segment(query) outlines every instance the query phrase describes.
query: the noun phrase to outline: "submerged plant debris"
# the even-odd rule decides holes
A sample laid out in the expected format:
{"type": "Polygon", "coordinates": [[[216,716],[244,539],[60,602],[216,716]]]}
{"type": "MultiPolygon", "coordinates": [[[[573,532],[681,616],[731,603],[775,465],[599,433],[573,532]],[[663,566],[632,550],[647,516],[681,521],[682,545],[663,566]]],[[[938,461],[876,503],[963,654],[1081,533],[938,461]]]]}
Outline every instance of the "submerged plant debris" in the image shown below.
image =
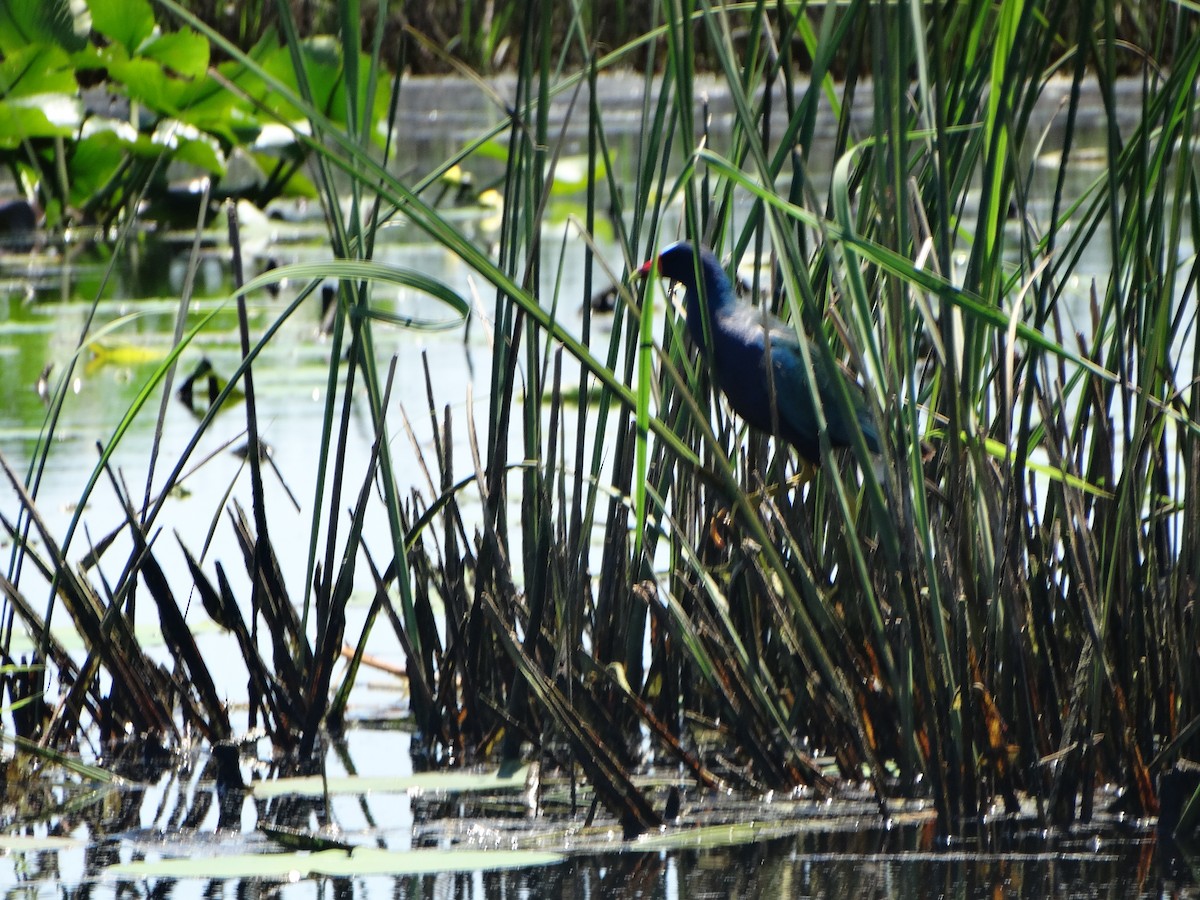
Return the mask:
{"type": "MultiPolygon", "coordinates": [[[[574,877],[617,887],[616,874],[641,871],[658,892],[680,877],[695,890],[759,889],[796,879],[815,888],[836,883],[856,892],[895,882],[886,896],[904,896],[904,885],[965,882],[983,885],[1017,877],[1029,891],[1071,896],[1103,883],[1127,896],[1145,895],[1154,882],[1138,860],[1154,849],[1151,830],[1107,812],[1088,826],[1050,835],[1040,831],[1031,802],[1013,816],[997,810],[970,833],[948,841],[939,835],[933,805],[923,801],[897,806],[883,819],[870,792],[847,789],[837,800],[818,799],[807,792],[759,797],[700,790],[687,783],[646,773],[634,778],[653,797],[677,791],[680,805],[672,821],[629,842],[615,820],[601,813],[590,826],[570,811],[572,803],[590,806],[595,796],[584,785],[551,779],[542,781],[535,815],[521,792],[474,790],[497,777],[495,770],[458,777],[463,790],[432,787],[446,781],[384,783],[377,775],[361,779],[362,793],[351,792],[352,777],[344,777],[330,800],[280,792],[268,799],[237,792],[232,817],[211,766],[196,757],[175,765],[142,771],[152,783],[108,786],[98,795],[95,784],[75,776],[57,779],[58,808],[43,809],[28,834],[0,839],[7,857],[0,867],[26,861],[24,881],[42,884],[48,872],[60,872],[70,884],[162,886],[177,883],[285,885],[302,879],[353,878],[364,896],[383,896],[415,876],[426,891],[458,871],[480,873],[514,889],[550,890],[574,877]],[[674,876],[661,867],[666,859],[676,860],[674,876]],[[84,866],[72,860],[90,847],[84,866]],[[285,839],[279,835],[289,820],[294,825],[285,839]]],[[[371,736],[369,757],[379,742],[396,741],[395,731],[371,736]]],[[[348,760],[355,755],[345,746],[330,756],[348,760]]],[[[13,828],[12,806],[5,806],[6,828],[13,828]]],[[[1103,809],[1114,798],[1101,796],[1096,806],[1103,809]]]]}

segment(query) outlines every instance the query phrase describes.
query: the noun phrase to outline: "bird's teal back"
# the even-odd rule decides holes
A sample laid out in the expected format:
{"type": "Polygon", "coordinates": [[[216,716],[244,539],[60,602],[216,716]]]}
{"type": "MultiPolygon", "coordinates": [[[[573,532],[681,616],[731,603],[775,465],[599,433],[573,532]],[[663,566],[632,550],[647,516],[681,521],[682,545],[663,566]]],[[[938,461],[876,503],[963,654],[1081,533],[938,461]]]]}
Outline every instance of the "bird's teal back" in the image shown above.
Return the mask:
{"type": "Polygon", "coordinates": [[[879,452],[879,435],[858,385],[847,385],[851,409],[847,409],[837,383],[844,379],[839,368],[829,366],[816,346],[808,342],[809,357],[816,380],[815,391],[810,388],[799,339],[793,327],[761,309],[737,301],[730,280],[714,254],[702,247],[698,252],[686,241],[667,247],[658,258],[660,274],[684,285],[687,323],[692,340],[712,362],[716,381],[736,413],[756,429],[781,436],[809,461],[819,462],[820,446],[814,397],[820,402],[832,447],[851,445],[852,441],[849,413],[853,413],[870,451],[879,452]],[[705,308],[708,329],[705,333],[705,308]]]}

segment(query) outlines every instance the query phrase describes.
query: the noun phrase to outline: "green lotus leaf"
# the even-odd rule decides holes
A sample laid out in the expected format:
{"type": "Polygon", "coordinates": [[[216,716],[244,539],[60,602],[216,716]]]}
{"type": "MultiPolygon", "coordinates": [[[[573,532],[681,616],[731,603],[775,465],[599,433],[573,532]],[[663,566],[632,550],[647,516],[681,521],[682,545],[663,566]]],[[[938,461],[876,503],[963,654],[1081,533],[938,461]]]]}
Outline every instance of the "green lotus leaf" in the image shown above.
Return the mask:
{"type": "Polygon", "coordinates": [[[44,95],[38,98],[29,98],[20,102],[0,101],[0,148],[9,149],[17,147],[25,140],[63,136],[68,136],[74,132],[82,116],[82,110],[78,99],[64,95],[44,95]]]}
{"type": "Polygon", "coordinates": [[[156,28],[153,11],[148,0],[89,0],[94,30],[115,43],[120,44],[131,57],[135,55],[144,42],[151,37],[156,28]]]}
{"type": "Polygon", "coordinates": [[[0,62],[0,93],[9,101],[46,95],[65,94],[74,96],[78,89],[74,68],[68,54],[59,47],[46,44],[32,44],[7,52],[0,62]]]}
{"type": "Polygon", "coordinates": [[[92,18],[87,4],[79,0],[7,0],[0,4],[0,54],[7,58],[35,44],[53,45],[70,52],[81,49],[86,45],[92,26],[92,18]]]}
{"type": "Polygon", "coordinates": [[[206,73],[209,63],[210,49],[207,40],[192,30],[181,30],[155,36],[142,49],[142,56],[157,62],[170,71],[186,78],[198,78],[206,73]]]}

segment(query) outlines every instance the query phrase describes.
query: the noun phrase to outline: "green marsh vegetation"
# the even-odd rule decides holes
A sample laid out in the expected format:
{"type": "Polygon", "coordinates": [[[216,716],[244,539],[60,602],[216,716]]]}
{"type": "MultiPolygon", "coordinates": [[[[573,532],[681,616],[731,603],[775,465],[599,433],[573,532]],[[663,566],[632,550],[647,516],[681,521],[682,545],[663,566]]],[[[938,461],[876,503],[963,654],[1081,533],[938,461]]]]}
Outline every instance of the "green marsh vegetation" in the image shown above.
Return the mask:
{"type": "MultiPolygon", "coordinates": [[[[1155,776],[1195,753],[1200,709],[1194,593],[1200,563],[1197,464],[1195,91],[1200,45],[1195,12],[1171,4],[1152,22],[1117,4],[661,4],[648,30],[615,45],[598,43],[594,18],[535,3],[513,37],[514,88],[505,118],[434,171],[395,173],[385,128],[404,96],[403,60],[383,56],[381,32],[362,34],[365,7],[338,4],[335,41],[312,44],[281,5],[277,33],[248,54],[172,0],[159,0],[159,21],[219,50],[248,80],[213,79],[262,119],[291,128],[297,166],[327,212],[330,264],[269,275],[311,280],[276,326],[326,279],[338,279],[326,404],[315,432],[311,543],[303,552],[273,546],[259,460],[252,364],[277,329],[241,333],[244,363],[214,400],[244,393],[251,508],[231,510],[242,559],[190,562],[187,584],[164,579],[155,519],[190,458],[151,460],[155,490],[128,491],[106,463],[134,417],[161,415],[178,356],[206,325],[191,321],[104,448],[88,489],[106,483],[128,500],[127,557],[108,559],[108,542],[84,547],[81,510],[67,534],[50,534],[37,513],[36,482],[66,390],[55,393],[38,461],[10,478],[22,501],[4,525],[13,544],[4,579],[6,624],[38,635],[46,670],[7,679],[21,738],[68,749],[87,728],[178,741],[184,727],[216,743],[261,726],[298,769],[313,765],[323,732],[337,732],[373,630],[394,630],[406,652],[412,723],[431,758],[475,761],[533,755],[550,771],[576,772],[629,835],[661,823],[665,799],[639,786],[649,762],[702,789],[809,790],[823,796],[865,781],[885,812],[905,797],[930,800],[948,833],[995,809],[1025,809],[1048,827],[1089,817],[1098,787],[1115,784],[1126,812],[1156,812],[1155,776]],[[660,288],[627,277],[661,246],[684,235],[737,262],[764,259],[751,281],[819,347],[857,372],[886,437],[879,461],[823,447],[821,468],[797,483],[795,457],[727,414],[660,288]],[[395,470],[394,369],[376,359],[374,330],[400,324],[371,305],[375,285],[398,282],[443,300],[450,316],[466,315],[467,302],[431,278],[372,261],[382,225],[401,216],[474,270],[495,352],[473,414],[452,414],[429,376],[429,413],[437,438],[416,487],[395,470]],[[507,146],[497,244],[482,248],[434,204],[442,176],[499,140],[507,146]],[[588,257],[584,292],[622,285],[603,356],[592,352],[595,323],[586,304],[579,338],[562,325],[584,299],[548,289],[565,242],[582,240],[611,227],[623,260],[588,257]],[[194,590],[205,613],[235,638],[251,684],[248,723],[235,719],[216,694],[179,599],[194,590]],[[609,70],[644,71],[643,142],[623,184],[593,87],[609,70]],[[592,173],[581,215],[551,229],[545,213],[565,140],[548,111],[566,96],[592,173]],[[1065,188],[1079,165],[1084,96],[1097,96],[1104,163],[1077,197],[1065,188]],[[132,603],[155,603],[175,672],[153,664],[131,629],[132,603]],[[729,88],[729,133],[712,134],[695,62],[701,52],[729,88]],[[342,462],[364,406],[375,436],[368,471],[350,476],[342,462]],[[1056,156],[1047,180],[1038,102],[1060,87],[1056,156]],[[81,660],[53,642],[47,624],[67,615],[88,646],[81,660]],[[347,634],[345,604],[365,583],[373,596],[365,629],[347,634]],[[308,63],[315,47],[368,47],[336,58],[336,76],[308,63]],[[819,122],[835,123],[830,159],[810,157],[819,122]],[[1101,242],[1111,258],[1106,272],[1088,273],[1084,250],[1101,242]],[[237,596],[223,570],[237,564],[250,574],[250,595],[237,596]],[[386,510],[386,534],[363,529],[373,504],[386,510]],[[475,464],[458,471],[450,447],[467,444],[475,464]],[[280,573],[299,569],[306,588],[294,597],[280,573]],[[54,587],[46,597],[27,594],[36,570],[54,587]],[[349,670],[335,669],[344,641],[356,648],[349,670]],[[60,698],[40,695],[51,673],[60,698]]],[[[44,163],[70,135],[30,135],[14,151],[44,163]]],[[[111,221],[132,228],[129,203],[115,206],[111,221]]]]}

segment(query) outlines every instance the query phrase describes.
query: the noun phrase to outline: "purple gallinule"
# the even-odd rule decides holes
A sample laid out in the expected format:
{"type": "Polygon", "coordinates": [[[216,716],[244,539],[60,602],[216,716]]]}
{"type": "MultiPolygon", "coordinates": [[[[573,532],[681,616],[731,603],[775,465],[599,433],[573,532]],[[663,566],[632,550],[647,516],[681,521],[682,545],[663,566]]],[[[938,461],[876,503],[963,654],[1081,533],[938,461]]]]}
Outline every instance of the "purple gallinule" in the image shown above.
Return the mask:
{"type": "MultiPolygon", "coordinates": [[[[696,249],[689,242],[678,242],[664,249],[656,260],[661,275],[684,285],[688,330],[694,343],[703,351],[706,347],[702,300],[707,303],[711,356],[715,379],[734,411],[755,429],[784,438],[810,463],[820,464],[820,444],[814,399],[822,405],[831,447],[850,446],[851,430],[845,403],[840,399],[836,380],[844,377],[838,366],[829,364],[814,345],[809,344],[809,357],[816,380],[815,390],[811,390],[795,327],[762,309],[737,301],[728,276],[713,253],[706,248],[696,249]],[[697,284],[697,271],[704,282],[702,291],[697,284]],[[773,385],[768,379],[768,370],[773,374],[773,385]]],[[[874,454],[880,452],[879,434],[858,386],[851,384],[847,393],[867,446],[874,454]]],[[[654,259],[641,266],[640,275],[647,276],[653,269],[654,259]]]]}

